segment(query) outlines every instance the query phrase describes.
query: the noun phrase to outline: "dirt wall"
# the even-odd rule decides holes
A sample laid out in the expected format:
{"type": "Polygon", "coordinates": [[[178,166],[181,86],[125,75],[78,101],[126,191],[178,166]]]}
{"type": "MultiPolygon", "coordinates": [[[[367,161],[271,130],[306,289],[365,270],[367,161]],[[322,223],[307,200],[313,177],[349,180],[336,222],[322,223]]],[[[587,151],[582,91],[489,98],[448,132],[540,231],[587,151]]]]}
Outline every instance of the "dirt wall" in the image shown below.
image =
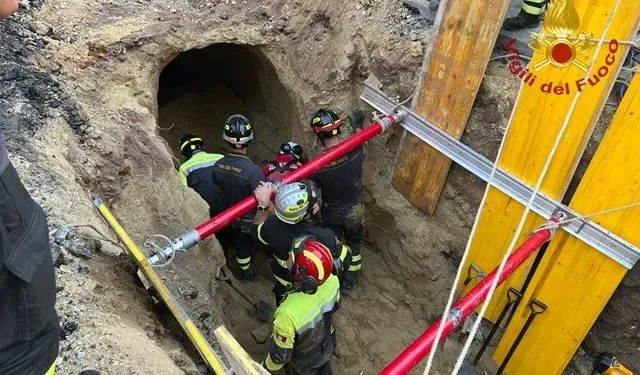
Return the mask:
{"type": "MultiPolygon", "coordinates": [[[[90,204],[92,197],[102,196],[139,245],[149,234],[160,233],[172,237],[206,219],[206,203],[180,183],[174,168],[175,139],[184,124],[197,124],[202,130],[225,115],[209,113],[207,103],[220,103],[231,112],[246,99],[247,109],[264,108],[255,118],[270,124],[255,158],[264,159],[275,150],[286,135],[301,141],[310,156],[320,151],[306,123],[318,106],[334,107],[341,115],[357,104],[364,78],[375,73],[388,95],[406,97],[413,92],[425,45],[429,40],[428,29],[420,35],[395,27],[410,16],[396,0],[361,0],[347,4],[338,1],[214,0],[100,2],[91,0],[69,2],[49,0],[0,23],[0,113],[5,113],[1,132],[9,139],[11,157],[33,194],[47,210],[51,227],[77,222],[90,223],[105,233],[111,233],[90,204]],[[182,90],[170,101],[158,100],[158,94],[176,88],[174,80],[163,86],[162,71],[182,53],[215,45],[240,45],[255,58],[249,71],[260,84],[260,89],[232,80],[211,91],[182,90]],[[176,122],[175,133],[164,133],[157,125],[166,128],[176,122]],[[174,98],[196,94],[196,100],[178,101],[174,98]]],[[[340,374],[375,373],[442,312],[483,188],[482,182],[454,165],[435,216],[428,217],[405,201],[390,185],[392,165],[402,131],[393,129],[370,143],[365,171],[366,237],[362,283],[352,296],[346,297],[343,311],[336,316],[342,357],[334,362],[340,374]]],[[[162,328],[161,314],[154,313],[144,291],[122,267],[120,248],[103,240],[103,249],[90,259],[75,258],[59,245],[68,262],[57,269],[61,291],[57,303],[64,321],[76,321],[80,327],[63,342],[61,373],[74,373],[89,366],[111,373],[159,373],[151,364],[137,360],[142,354],[131,348],[132,340],[152,349],[167,373],[198,373],[202,363],[181,345],[180,338],[162,328]]],[[[246,303],[216,279],[213,270],[224,261],[216,241],[207,241],[159,272],[207,336],[223,322],[256,359],[264,355],[267,348],[254,342],[249,332],[260,327],[246,303]]],[[[512,84],[501,70],[489,71],[463,140],[490,157],[496,151],[513,102],[512,84]]],[[[621,344],[628,348],[638,341],[624,330],[628,321],[628,298],[637,286],[630,275],[596,326],[593,347],[621,344]],[[613,331],[610,340],[604,331],[613,331]]],[[[270,297],[269,272],[262,261],[260,271],[263,281],[248,290],[252,297],[270,297]]],[[[450,357],[436,362],[439,372],[448,373],[450,357]]],[[[632,351],[622,350],[626,364],[633,361],[632,351]]],[[[84,228],[79,234],[99,236],[84,228]]]]}

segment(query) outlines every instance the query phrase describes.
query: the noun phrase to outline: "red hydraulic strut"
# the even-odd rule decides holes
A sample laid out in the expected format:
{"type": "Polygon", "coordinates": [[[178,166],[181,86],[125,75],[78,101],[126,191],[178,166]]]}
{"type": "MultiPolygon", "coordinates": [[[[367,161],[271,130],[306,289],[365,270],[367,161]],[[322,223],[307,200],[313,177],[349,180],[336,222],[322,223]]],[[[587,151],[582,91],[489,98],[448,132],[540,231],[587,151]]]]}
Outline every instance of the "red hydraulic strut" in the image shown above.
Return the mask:
{"type": "MultiPolygon", "coordinates": [[[[393,113],[386,114],[361,131],[346,139],[336,146],[316,157],[294,171],[286,175],[281,181],[282,185],[309,177],[320,169],[339,158],[383,132],[388,127],[405,119],[408,115],[406,111],[400,110],[393,113]]],[[[212,235],[244,215],[257,208],[257,200],[253,194],[193,229],[186,232],[173,242],[173,244],[163,249],[161,253],[154,254],[149,259],[150,263],[156,264],[170,256],[175,251],[186,250],[212,235]]]]}
{"type": "MultiPolygon", "coordinates": [[[[433,324],[380,372],[380,375],[405,375],[428,355],[435,341],[442,318],[433,324]]],[[[492,283],[496,276],[497,266],[466,295],[453,305],[445,322],[440,341],[448,336],[473,311],[485,300],[492,283]]],[[[497,285],[501,285],[507,278],[546,242],[551,239],[554,229],[543,229],[531,234],[529,238],[510,255],[501,274],[497,285]]],[[[556,223],[560,220],[553,216],[550,221],[556,223]]]]}

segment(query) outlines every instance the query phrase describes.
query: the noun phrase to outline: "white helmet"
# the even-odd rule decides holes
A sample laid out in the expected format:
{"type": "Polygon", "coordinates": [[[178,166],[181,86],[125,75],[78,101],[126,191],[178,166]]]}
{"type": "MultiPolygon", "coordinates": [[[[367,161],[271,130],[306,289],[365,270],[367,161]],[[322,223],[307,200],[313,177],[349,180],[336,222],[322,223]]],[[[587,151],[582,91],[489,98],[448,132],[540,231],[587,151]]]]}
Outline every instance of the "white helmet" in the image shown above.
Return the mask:
{"type": "Polygon", "coordinates": [[[301,221],[312,211],[314,206],[319,201],[319,193],[314,183],[304,180],[300,182],[295,182],[282,186],[278,191],[275,198],[275,212],[277,217],[282,221],[289,224],[295,224],[301,221]]]}

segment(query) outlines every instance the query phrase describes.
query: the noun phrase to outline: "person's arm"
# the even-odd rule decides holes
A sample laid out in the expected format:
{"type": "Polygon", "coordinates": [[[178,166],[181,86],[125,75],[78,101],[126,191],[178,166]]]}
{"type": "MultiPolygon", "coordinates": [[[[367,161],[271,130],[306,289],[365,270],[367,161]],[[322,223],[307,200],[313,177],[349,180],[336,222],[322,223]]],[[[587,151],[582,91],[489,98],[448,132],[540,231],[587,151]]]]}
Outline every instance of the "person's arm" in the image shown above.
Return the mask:
{"type": "Polygon", "coordinates": [[[284,365],[290,361],[293,351],[295,335],[295,327],[292,322],[286,314],[279,314],[277,310],[273,329],[270,339],[269,352],[262,363],[263,367],[271,373],[281,370],[284,365]]]}
{"type": "Polygon", "coordinates": [[[357,109],[352,110],[348,116],[348,119],[352,127],[354,127],[356,133],[362,131],[364,123],[364,114],[359,108],[355,108],[357,109]]]}
{"type": "Polygon", "coordinates": [[[260,181],[256,189],[254,190],[254,194],[258,202],[258,208],[254,219],[254,223],[259,225],[265,222],[271,209],[271,197],[273,193],[273,189],[270,184],[260,181]]]}
{"type": "Polygon", "coordinates": [[[10,16],[18,10],[19,6],[18,0],[0,0],[0,19],[6,18],[10,16]]]}
{"type": "MultiPolygon", "coordinates": [[[[178,171],[180,178],[184,186],[188,186],[187,177],[185,173],[185,169],[187,169],[182,166],[185,164],[181,165],[178,171]]],[[[1,1],[3,0],[0,0],[1,1]]]]}

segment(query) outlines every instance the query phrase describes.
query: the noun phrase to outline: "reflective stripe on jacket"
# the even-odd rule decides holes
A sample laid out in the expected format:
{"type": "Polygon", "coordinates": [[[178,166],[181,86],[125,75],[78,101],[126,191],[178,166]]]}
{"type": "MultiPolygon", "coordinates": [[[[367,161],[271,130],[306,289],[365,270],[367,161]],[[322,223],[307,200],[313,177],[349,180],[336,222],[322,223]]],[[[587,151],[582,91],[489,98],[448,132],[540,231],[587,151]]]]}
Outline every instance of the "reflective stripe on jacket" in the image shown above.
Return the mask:
{"type": "Polygon", "coordinates": [[[316,293],[312,295],[299,292],[294,292],[287,294],[284,300],[275,313],[274,327],[272,332],[269,353],[264,363],[268,371],[276,371],[292,359],[303,358],[314,352],[319,350],[332,340],[331,334],[332,326],[332,314],[339,308],[340,300],[339,281],[335,275],[331,275],[318,289],[316,293]]]}
{"type": "Polygon", "coordinates": [[[213,179],[213,169],[216,162],[224,156],[217,154],[212,154],[200,151],[192,155],[192,157],[183,163],[179,169],[179,174],[183,184],[193,189],[206,201],[210,208],[210,215],[212,216],[217,214],[226,208],[226,204],[221,191],[214,186],[213,179]]]}
{"type": "Polygon", "coordinates": [[[192,157],[190,158],[181,165],[179,169],[179,173],[182,181],[185,186],[189,186],[188,183],[188,176],[193,172],[200,169],[213,167],[217,160],[221,159],[224,155],[216,154],[212,154],[201,151],[192,155],[192,157]]]}

